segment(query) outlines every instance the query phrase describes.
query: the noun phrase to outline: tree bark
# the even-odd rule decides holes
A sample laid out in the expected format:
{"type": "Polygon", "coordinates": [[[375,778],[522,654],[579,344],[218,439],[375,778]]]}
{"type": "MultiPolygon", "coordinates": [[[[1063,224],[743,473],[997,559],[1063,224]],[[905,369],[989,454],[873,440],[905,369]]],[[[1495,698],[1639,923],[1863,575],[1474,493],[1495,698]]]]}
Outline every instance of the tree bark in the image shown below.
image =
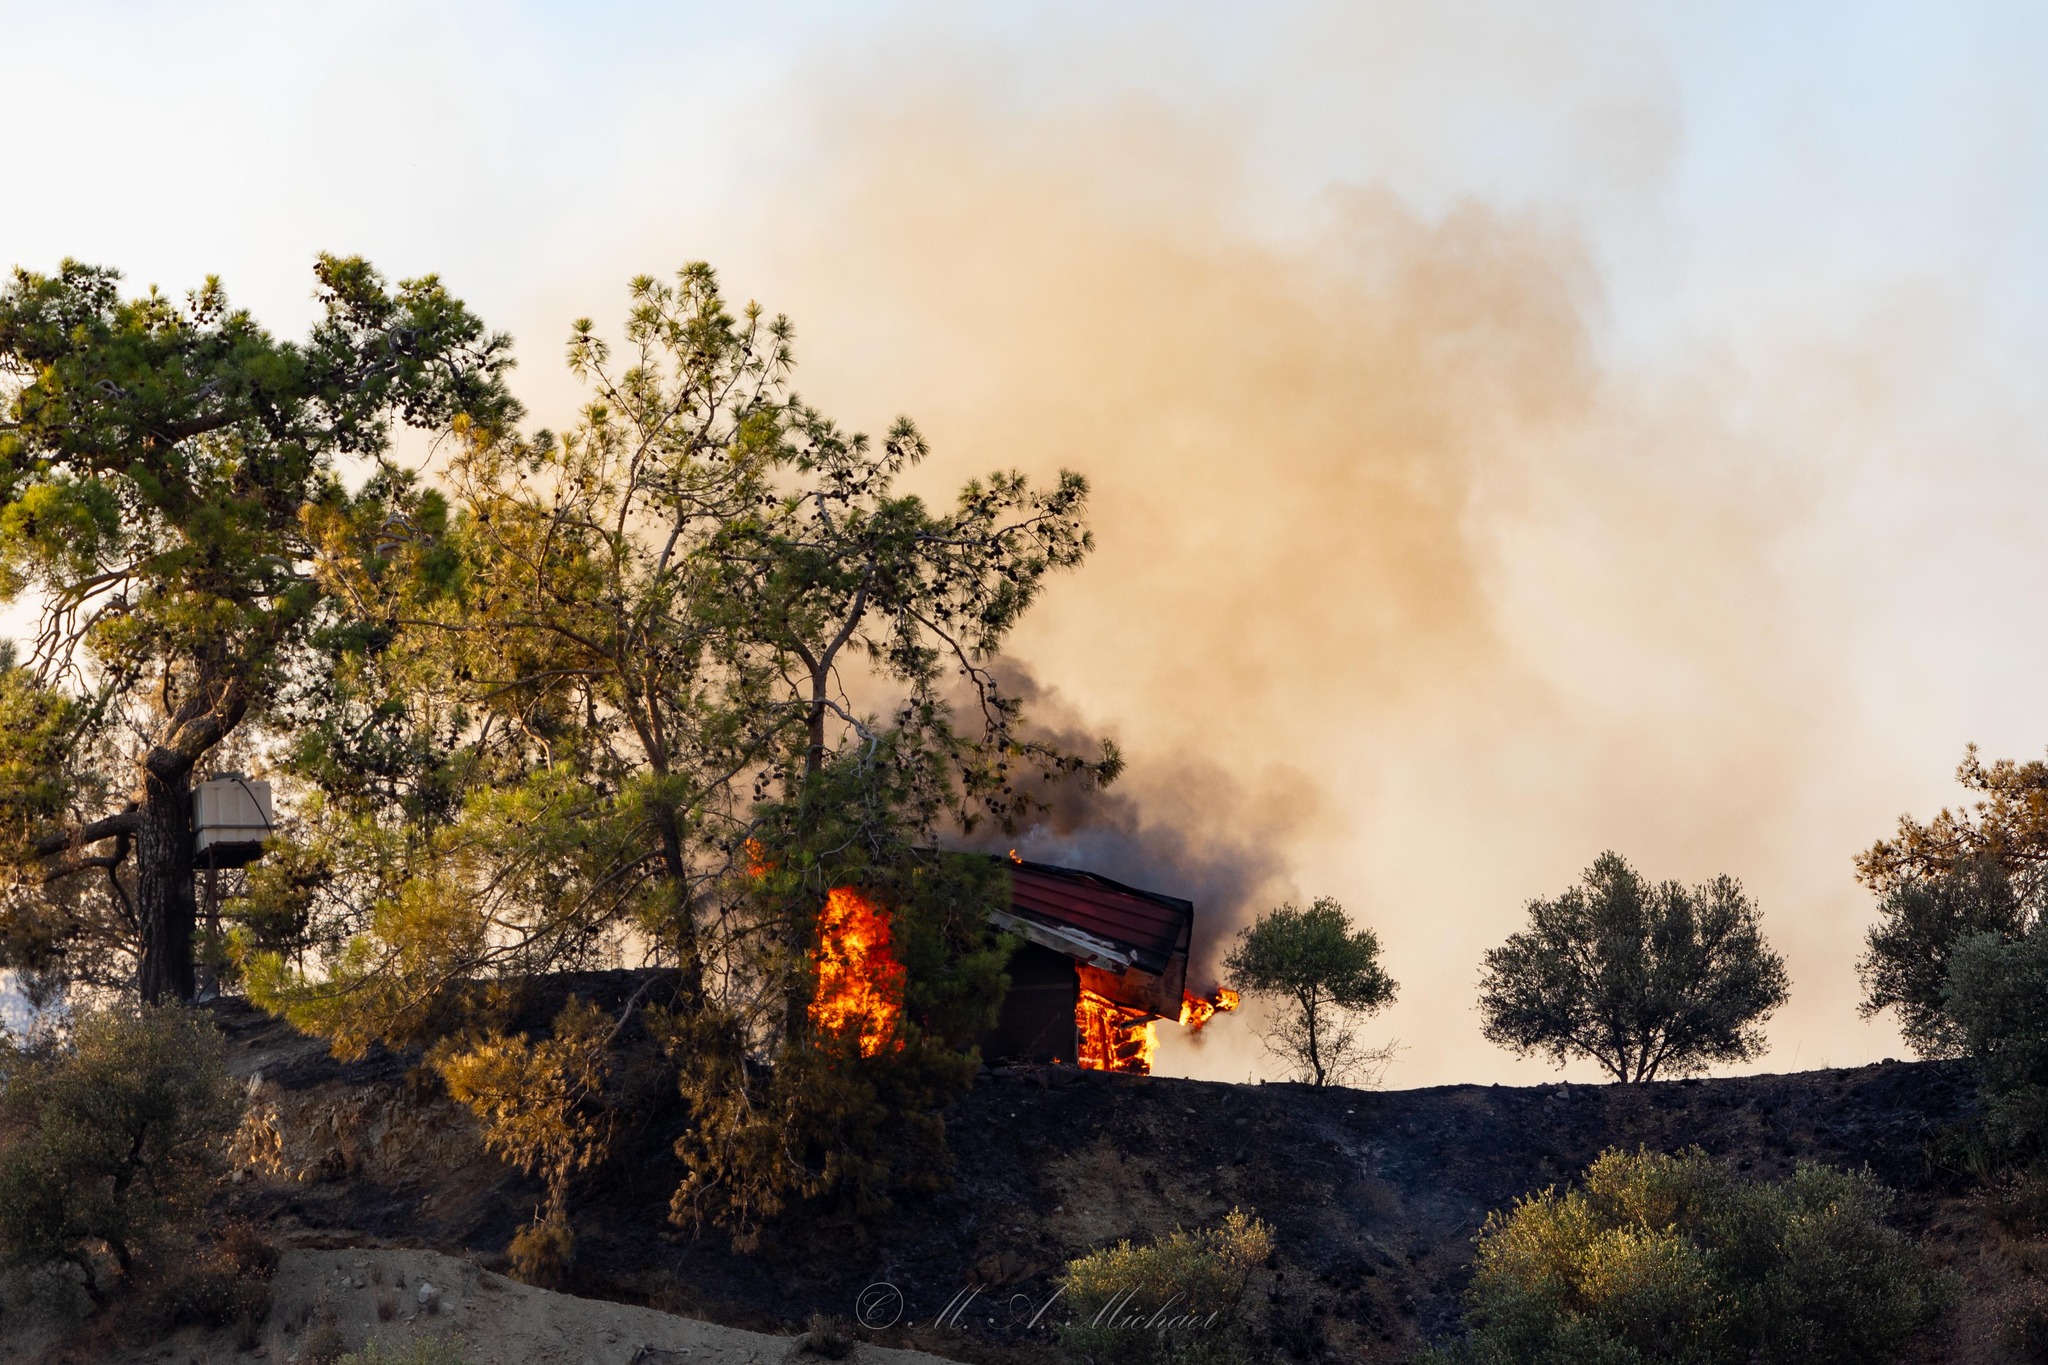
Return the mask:
{"type": "Polygon", "coordinates": [[[812,693],[807,720],[807,745],[804,772],[807,781],[821,772],[826,751],[826,722],[830,675],[826,664],[821,664],[813,670],[812,693]]]}
{"type": "Polygon", "coordinates": [[[693,1008],[701,1006],[705,997],[702,965],[693,913],[688,894],[687,865],[680,828],[672,810],[664,808],[658,812],[657,822],[662,848],[663,869],[675,906],[674,929],[679,960],[679,988],[681,997],[693,1008]]]}
{"type": "MultiPolygon", "coordinates": [[[[829,666],[832,655],[829,649],[821,662],[811,665],[811,698],[807,718],[808,743],[805,756],[803,786],[798,799],[804,813],[800,818],[808,821],[810,803],[816,799],[814,781],[823,768],[826,751],[825,730],[830,677],[829,666]]],[[[794,974],[785,995],[785,1037],[792,1041],[808,1036],[814,982],[807,972],[794,974]]],[[[817,917],[792,910],[787,931],[787,944],[795,961],[804,962],[812,957],[817,927],[817,917]]]]}
{"type": "Polygon", "coordinates": [[[144,1003],[190,1002],[196,990],[193,941],[196,925],[195,860],[190,767],[164,772],[144,770],[144,791],[136,837],[136,907],[141,927],[142,944],[138,985],[144,1003]]]}

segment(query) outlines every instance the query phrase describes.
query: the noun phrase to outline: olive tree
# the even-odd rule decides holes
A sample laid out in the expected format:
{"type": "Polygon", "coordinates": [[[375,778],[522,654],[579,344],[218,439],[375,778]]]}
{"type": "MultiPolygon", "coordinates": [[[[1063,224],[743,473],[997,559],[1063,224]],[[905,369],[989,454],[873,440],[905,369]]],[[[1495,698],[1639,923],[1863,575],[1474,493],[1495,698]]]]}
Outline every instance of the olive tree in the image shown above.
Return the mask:
{"type": "Polygon", "coordinates": [[[1860,1008],[1866,1018],[1888,1008],[1896,1011],[1904,1037],[1924,1057],[1954,1057],[1968,1050],[1967,1038],[1949,1003],[1951,967],[1962,942],[1984,935],[2004,944],[2022,939],[2032,916],[2007,871],[1993,858],[1978,856],[1930,877],[1910,876],[1889,887],[1880,904],[1881,920],[1868,931],[1865,954],[1858,963],[1866,994],[1860,1008]]]}
{"type": "Polygon", "coordinates": [[[68,1032],[0,1042],[0,1262],[32,1269],[63,1261],[81,1268],[84,1287],[97,1304],[105,1302],[109,1288],[97,1277],[95,1250],[103,1244],[125,1276],[140,1253],[194,1231],[242,1108],[240,1092],[226,1070],[221,1036],[209,1021],[176,1008],[121,1004],[74,1013],[68,1032]]]}
{"type": "Polygon", "coordinates": [[[1481,1235],[1464,1320],[1466,1336],[1424,1357],[1434,1365],[1525,1365],[1529,1362],[1700,1365],[1857,1365],[1894,1359],[1942,1309],[1951,1288],[1907,1237],[1885,1223],[1893,1195],[1868,1176],[1804,1163],[1782,1184],[1752,1180],[1695,1150],[1680,1155],[1607,1151],[1568,1190],[1546,1189],[1489,1218],[1481,1235]]]}
{"type": "Polygon", "coordinates": [[[2001,1155],[2023,1158],[2039,1156],[2048,1137],[2048,933],[2038,930],[2012,942],[1988,932],[1964,937],[1954,948],[1945,1000],[1960,1045],[1958,1050],[1972,1059],[1978,1075],[1984,1127],[2001,1155]]]}
{"type": "Polygon", "coordinates": [[[1529,927],[1486,955],[1480,989],[1484,1036],[1520,1054],[1546,1055],[1560,1065],[1573,1056],[1591,1058],[1623,1084],[1698,1071],[1713,1063],[1748,1060],[1766,1049],[1761,1024],[1787,997],[1788,981],[1783,962],[1760,935],[1758,910],[1735,879],[1723,876],[1691,889],[1673,881],[1652,884],[1611,851],[1586,870],[1581,884],[1555,898],[1528,903],[1529,927]]]}
{"type": "Polygon", "coordinates": [[[1893,837],[1875,844],[1857,859],[1858,876],[1882,898],[1860,967],[1865,987],[1864,1014],[1896,1010],[1906,1039],[1925,1057],[1969,1057],[1978,1075],[1983,1133],[1999,1160],[2038,1159],[2048,1127],[2048,943],[2041,910],[2048,901],[2048,762],[1982,761],[1972,747],[1957,771],[1957,781],[1974,799],[1962,809],[1944,809],[1926,822],[1903,816],[1893,837]]]}
{"type": "Polygon", "coordinates": [[[1354,1022],[1392,1002],[1398,986],[1381,967],[1378,937],[1368,928],[1353,928],[1340,903],[1325,896],[1305,910],[1287,904],[1266,913],[1240,934],[1224,965],[1231,979],[1245,993],[1273,998],[1280,1006],[1280,1017],[1265,1036],[1268,1049],[1290,1064],[1300,1078],[1319,1088],[1356,1077],[1362,1069],[1387,1056],[1362,1047],[1354,1022]]]}

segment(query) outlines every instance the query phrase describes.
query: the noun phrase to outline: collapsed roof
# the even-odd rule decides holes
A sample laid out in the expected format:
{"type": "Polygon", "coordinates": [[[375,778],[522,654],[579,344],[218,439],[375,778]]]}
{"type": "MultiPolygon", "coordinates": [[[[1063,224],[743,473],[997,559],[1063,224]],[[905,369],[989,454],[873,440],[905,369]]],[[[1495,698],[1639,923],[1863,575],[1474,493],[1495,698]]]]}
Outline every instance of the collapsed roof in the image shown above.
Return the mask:
{"type": "Polygon", "coordinates": [[[1114,1000],[1171,1020],[1180,1016],[1195,907],[1191,901],[1130,887],[1095,873],[1012,859],[1013,890],[1010,910],[991,913],[990,922],[1029,941],[1063,954],[1103,975],[1089,974],[1089,980],[1114,1000]]]}

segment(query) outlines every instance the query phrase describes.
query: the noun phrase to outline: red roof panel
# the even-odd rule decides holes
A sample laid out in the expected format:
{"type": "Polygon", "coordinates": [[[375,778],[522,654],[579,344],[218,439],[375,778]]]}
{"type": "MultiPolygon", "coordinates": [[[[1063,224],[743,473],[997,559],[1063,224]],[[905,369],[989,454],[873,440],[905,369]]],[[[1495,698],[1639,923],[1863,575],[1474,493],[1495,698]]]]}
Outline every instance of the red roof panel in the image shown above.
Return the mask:
{"type": "Polygon", "coordinates": [[[1155,974],[1165,970],[1169,957],[1190,947],[1194,905],[1189,901],[1131,888],[1093,873],[1033,863],[1013,864],[1013,908],[1017,914],[1052,925],[1076,928],[1134,950],[1141,968],[1155,974]]]}

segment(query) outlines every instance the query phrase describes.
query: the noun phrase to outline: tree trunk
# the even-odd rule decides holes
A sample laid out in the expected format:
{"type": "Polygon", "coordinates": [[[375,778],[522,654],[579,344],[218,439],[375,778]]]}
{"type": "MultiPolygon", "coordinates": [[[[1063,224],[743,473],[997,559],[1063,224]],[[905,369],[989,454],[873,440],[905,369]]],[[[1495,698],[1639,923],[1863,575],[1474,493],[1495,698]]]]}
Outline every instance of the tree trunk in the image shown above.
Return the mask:
{"type": "Polygon", "coordinates": [[[135,840],[137,908],[143,938],[138,981],[141,999],[149,1004],[190,1001],[195,993],[194,946],[196,915],[193,807],[189,767],[165,777],[147,769],[135,840]]]}
{"type": "Polygon", "coordinates": [[[1325,1071],[1321,1054],[1320,1037],[1320,1016],[1318,1000],[1312,994],[1303,996],[1301,1003],[1306,1033],[1308,1059],[1312,1073],[1312,1085],[1318,1089],[1323,1088],[1325,1083],[1325,1071]]]}
{"type": "MultiPolygon", "coordinates": [[[[830,679],[828,650],[824,662],[814,666],[811,673],[811,699],[807,719],[808,743],[805,756],[803,786],[799,795],[800,825],[811,818],[810,803],[816,799],[815,780],[823,769],[826,750],[826,721],[830,679]]],[[[794,973],[785,995],[785,1037],[793,1041],[808,1036],[813,982],[807,971],[794,973]]],[[[816,916],[802,913],[793,907],[787,930],[787,944],[795,962],[806,962],[811,958],[817,929],[816,916]]]]}
{"type": "Polygon", "coordinates": [[[807,745],[804,770],[806,780],[814,777],[822,770],[826,749],[826,722],[830,675],[823,665],[812,672],[812,693],[807,720],[807,745]]]}
{"type": "Polygon", "coordinates": [[[704,999],[703,965],[700,956],[693,909],[688,896],[687,866],[681,833],[673,811],[664,807],[657,813],[657,824],[662,847],[662,863],[670,894],[675,904],[673,927],[679,960],[680,995],[693,1009],[702,1006],[704,999]]]}

